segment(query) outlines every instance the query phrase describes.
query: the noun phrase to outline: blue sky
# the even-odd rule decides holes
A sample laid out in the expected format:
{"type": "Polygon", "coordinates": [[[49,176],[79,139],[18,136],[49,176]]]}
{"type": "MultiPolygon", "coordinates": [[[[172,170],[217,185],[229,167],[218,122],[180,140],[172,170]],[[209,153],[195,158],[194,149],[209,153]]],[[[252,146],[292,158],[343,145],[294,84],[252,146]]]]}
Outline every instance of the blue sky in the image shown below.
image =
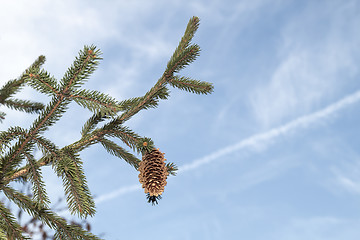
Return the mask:
{"type": "MultiPolygon", "coordinates": [[[[38,55],[43,54],[48,58],[44,68],[60,79],[84,44],[95,44],[102,50],[104,59],[85,87],[105,92],[120,100],[144,94],[160,77],[190,18],[195,15],[201,18],[200,27],[194,39],[202,48],[201,56],[182,74],[215,84],[214,93],[205,97],[172,89],[170,100],[161,102],[159,108],[141,112],[127,123],[139,135],[151,137],[169,161],[174,162],[180,167],[178,176],[169,178],[160,204],[154,207],[148,204],[138,182],[137,173],[123,161],[108,154],[99,146],[91,147],[82,153],[89,185],[97,200],[97,214],[91,221],[94,234],[105,233],[105,239],[161,239],[168,240],[217,239],[318,240],[357,239],[360,234],[360,128],[360,31],[360,2],[356,0],[303,1],[293,0],[273,0],[125,1],[53,1],[37,0],[33,1],[6,1],[0,9],[0,46],[1,84],[18,76],[38,55]]],[[[71,110],[46,135],[61,147],[78,139],[81,126],[90,114],[73,104],[71,110]]],[[[28,127],[34,116],[7,110],[8,116],[1,126],[2,130],[14,124],[28,127]]],[[[61,183],[49,169],[43,169],[50,195],[55,200],[60,193],[61,183]]],[[[28,88],[19,94],[20,98],[49,100],[28,88]]]]}

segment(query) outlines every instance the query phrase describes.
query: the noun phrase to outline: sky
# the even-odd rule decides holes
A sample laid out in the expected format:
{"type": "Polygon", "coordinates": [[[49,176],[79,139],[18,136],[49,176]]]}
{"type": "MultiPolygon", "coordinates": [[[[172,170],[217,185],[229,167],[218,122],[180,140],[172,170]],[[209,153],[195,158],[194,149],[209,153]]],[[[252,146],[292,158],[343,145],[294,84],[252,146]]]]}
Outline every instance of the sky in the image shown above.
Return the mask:
{"type": "MultiPolygon", "coordinates": [[[[356,240],[360,234],[360,110],[360,0],[301,1],[295,0],[182,0],[127,1],[121,0],[96,1],[74,0],[36,0],[32,1],[17,0],[3,2],[0,11],[0,78],[1,84],[20,75],[41,54],[47,58],[44,68],[59,80],[84,45],[94,44],[103,52],[101,64],[84,87],[104,92],[120,100],[143,95],[161,76],[186,27],[188,21],[193,15],[200,18],[200,27],[193,40],[202,48],[200,57],[184,71],[183,75],[214,83],[214,92],[210,95],[197,95],[171,88],[171,98],[161,102],[158,108],[140,112],[127,122],[127,126],[142,136],[151,137],[169,161],[179,165],[178,176],[169,176],[162,199],[156,207],[148,204],[138,179],[138,173],[122,160],[110,155],[100,146],[93,146],[81,153],[89,186],[95,198],[97,213],[90,221],[93,233],[102,235],[105,239],[212,240],[231,239],[303,240],[356,240]]],[[[79,139],[82,125],[91,114],[74,103],[60,121],[45,135],[61,147],[79,139]]],[[[28,127],[36,116],[1,108],[8,116],[0,126],[3,131],[13,125],[28,127]]],[[[49,194],[54,201],[62,194],[62,184],[48,166],[43,172],[49,194]]],[[[45,102],[50,100],[26,87],[17,97],[45,102]]],[[[71,219],[67,211],[58,213],[71,219]]]]}

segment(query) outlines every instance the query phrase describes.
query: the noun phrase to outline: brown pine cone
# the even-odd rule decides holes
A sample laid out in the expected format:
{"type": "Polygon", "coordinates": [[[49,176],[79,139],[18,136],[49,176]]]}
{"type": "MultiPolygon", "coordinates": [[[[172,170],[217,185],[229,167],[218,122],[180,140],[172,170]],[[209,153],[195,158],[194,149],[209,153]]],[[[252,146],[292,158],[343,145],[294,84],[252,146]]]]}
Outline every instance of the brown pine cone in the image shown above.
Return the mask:
{"type": "Polygon", "coordinates": [[[153,198],[154,200],[162,194],[167,183],[166,180],[169,174],[166,167],[165,162],[164,153],[160,152],[159,149],[153,149],[150,153],[148,152],[143,156],[138,169],[140,172],[139,176],[139,180],[143,187],[145,192],[149,194],[148,198],[150,203],[150,201],[154,202],[153,198]]]}

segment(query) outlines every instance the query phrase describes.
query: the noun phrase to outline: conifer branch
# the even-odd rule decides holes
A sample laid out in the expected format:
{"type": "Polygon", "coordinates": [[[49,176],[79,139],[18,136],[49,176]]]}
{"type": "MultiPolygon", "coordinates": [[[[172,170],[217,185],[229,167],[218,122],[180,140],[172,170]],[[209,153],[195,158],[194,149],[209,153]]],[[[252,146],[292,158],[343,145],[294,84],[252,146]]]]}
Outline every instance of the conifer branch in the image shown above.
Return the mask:
{"type": "Polygon", "coordinates": [[[102,116],[108,115],[113,116],[120,110],[116,100],[112,98],[105,94],[101,93],[97,91],[81,90],[82,91],[77,91],[70,95],[69,98],[73,100],[80,105],[88,109],[93,112],[98,113],[102,116]]]}
{"type": "MultiPolygon", "coordinates": [[[[38,68],[45,62],[45,58],[44,56],[40,56],[22,75],[19,79],[13,80],[8,81],[0,90],[0,105],[3,104],[7,105],[7,106],[17,110],[20,110],[31,113],[38,113],[40,109],[44,106],[40,103],[28,101],[24,101],[15,99],[9,99],[13,95],[17,93],[23,87],[27,72],[32,68],[38,68]],[[24,106],[20,105],[24,103],[24,106]]],[[[4,119],[6,114],[2,112],[0,112],[0,122],[4,119]]]]}
{"type": "Polygon", "coordinates": [[[200,48],[198,45],[194,44],[186,48],[181,52],[173,55],[173,56],[168,63],[166,72],[165,73],[167,80],[170,80],[174,73],[179,71],[184,68],[195,60],[200,54],[200,48]]]}
{"type": "Polygon", "coordinates": [[[5,179],[13,175],[15,171],[14,169],[25,157],[26,159],[25,153],[29,154],[31,153],[33,149],[33,145],[31,144],[24,144],[24,138],[20,138],[20,139],[14,146],[10,147],[8,152],[1,158],[0,165],[0,183],[5,179]],[[23,150],[19,151],[20,147],[23,150]]]}
{"type": "Polygon", "coordinates": [[[59,95],[59,91],[58,86],[56,79],[44,70],[41,70],[37,68],[30,68],[27,75],[25,76],[25,80],[27,84],[28,84],[35,89],[40,92],[50,96],[59,95]]]}
{"type": "MultiPolygon", "coordinates": [[[[200,49],[196,44],[190,45],[190,43],[199,25],[199,20],[197,17],[193,17],[189,22],[184,35],[168,64],[167,68],[163,75],[151,89],[142,97],[135,98],[120,102],[120,107],[126,111],[121,116],[116,118],[108,124],[112,126],[119,125],[130,118],[142,109],[155,108],[158,104],[158,99],[166,99],[169,95],[168,90],[165,86],[167,82],[176,87],[196,93],[210,93],[213,89],[212,85],[204,82],[197,82],[188,78],[183,77],[173,76],[174,72],[177,72],[196,59],[199,53],[200,49]]],[[[104,120],[101,115],[98,116],[94,115],[85,125],[82,132],[83,138],[70,146],[75,150],[79,151],[95,143],[104,136],[106,135],[107,131],[97,131],[96,134],[90,135],[88,134],[95,126],[99,122],[104,120]]],[[[77,60],[81,59],[90,60],[89,53],[93,53],[96,48],[92,46],[92,49],[86,47],[79,55],[81,56],[77,60]]],[[[71,79],[67,81],[70,85],[77,79],[74,77],[72,78],[64,78],[62,86],[65,86],[66,79],[71,79]]],[[[67,72],[66,76],[73,72],[81,73],[81,71],[75,71],[76,67],[72,67],[72,69],[67,72]]],[[[136,144],[132,143],[132,147],[136,144]]],[[[74,66],[79,64],[74,64],[74,66]]]]}
{"type": "Polygon", "coordinates": [[[177,171],[178,171],[178,166],[177,168],[176,164],[172,163],[167,163],[166,165],[168,173],[174,176],[175,176],[177,171]]]}
{"type": "Polygon", "coordinates": [[[58,99],[54,97],[52,102],[43,110],[42,115],[37,118],[34,122],[33,126],[30,130],[27,135],[24,139],[20,139],[14,148],[9,152],[8,156],[2,164],[0,170],[5,174],[4,177],[9,177],[10,172],[9,168],[12,169],[20,162],[22,158],[18,157],[26,151],[30,151],[34,144],[30,142],[36,134],[37,134],[41,131],[47,130],[47,127],[55,123],[55,121],[59,119],[62,114],[65,110],[65,104],[61,104],[64,100],[63,96],[58,99]]]}
{"type": "Polygon", "coordinates": [[[32,137],[32,138],[35,143],[37,143],[38,148],[41,150],[44,155],[48,154],[50,156],[55,159],[59,160],[61,159],[61,155],[60,151],[54,143],[53,143],[49,140],[41,136],[37,135],[35,136],[32,137]]]}
{"type": "Polygon", "coordinates": [[[124,100],[119,103],[120,108],[121,106],[121,111],[125,111],[130,109],[132,107],[137,104],[141,101],[143,97],[134,97],[136,98],[132,98],[124,100]]]}
{"type": "Polygon", "coordinates": [[[35,120],[30,130],[30,136],[46,131],[51,126],[57,121],[58,121],[63,114],[65,112],[70,101],[63,96],[58,96],[60,97],[53,97],[53,99],[52,100],[42,112],[40,116],[35,120]]]}
{"type": "Polygon", "coordinates": [[[2,188],[5,195],[16,204],[30,215],[35,218],[40,220],[53,229],[56,230],[55,239],[76,239],[97,240],[101,240],[98,237],[84,230],[80,227],[76,225],[70,225],[66,223],[66,220],[58,216],[49,209],[44,207],[36,207],[36,203],[27,196],[9,187],[6,186],[2,188]]]}
{"type": "Polygon", "coordinates": [[[65,111],[67,106],[70,102],[66,97],[71,89],[69,88],[74,88],[81,84],[83,80],[87,78],[95,69],[95,67],[98,63],[97,59],[101,59],[95,54],[100,54],[100,51],[95,51],[95,47],[93,46],[89,48],[85,46],[83,51],[80,51],[80,56],[76,59],[74,64],[68,71],[62,81],[62,85],[61,94],[57,96],[54,96],[52,100],[42,112],[42,113],[34,122],[32,127],[29,132],[28,136],[23,140],[18,142],[17,147],[11,152],[9,157],[6,162],[2,163],[0,171],[7,173],[4,177],[9,177],[8,173],[10,173],[8,167],[14,167],[22,160],[17,156],[24,151],[25,146],[27,146],[32,137],[40,132],[47,130],[49,126],[53,125],[62,115],[65,111]]]}
{"type": "Polygon", "coordinates": [[[61,95],[54,96],[52,100],[48,105],[43,111],[41,115],[35,120],[31,129],[30,129],[28,137],[21,142],[19,142],[19,146],[11,155],[9,159],[2,168],[2,171],[5,172],[8,170],[9,164],[16,166],[17,161],[14,163],[12,163],[17,157],[24,149],[24,147],[28,144],[32,137],[40,132],[47,130],[49,126],[53,125],[62,115],[65,111],[67,106],[70,102],[66,97],[67,91],[68,93],[70,87],[75,87],[81,83],[81,81],[94,71],[97,64],[97,59],[99,59],[95,54],[99,53],[98,51],[94,52],[95,47],[90,48],[86,47],[80,56],[75,62],[73,66],[70,68],[62,82],[63,87],[61,95]]]}
{"type": "Polygon", "coordinates": [[[19,79],[13,80],[8,81],[0,90],[0,103],[4,100],[10,97],[16,93],[21,90],[21,88],[24,84],[25,79],[30,68],[31,69],[36,68],[40,68],[40,66],[44,64],[45,60],[45,57],[43,56],[39,56],[30,67],[26,70],[25,71],[19,79]]]}
{"type": "Polygon", "coordinates": [[[170,85],[179,89],[198,94],[207,94],[212,93],[213,89],[213,85],[210,83],[202,81],[196,80],[186,77],[184,77],[174,76],[169,82],[170,85]]]}
{"type": "Polygon", "coordinates": [[[189,21],[183,37],[182,38],[176,50],[175,49],[174,55],[176,55],[184,49],[188,47],[196,32],[199,26],[200,19],[198,17],[194,16],[189,20],[189,21]]]}
{"type": "Polygon", "coordinates": [[[41,170],[39,166],[34,158],[31,154],[25,154],[27,158],[28,161],[27,161],[29,168],[28,180],[31,181],[32,185],[33,198],[37,205],[47,207],[50,202],[50,200],[48,196],[47,195],[45,188],[45,184],[42,179],[41,170]]]}
{"type": "Polygon", "coordinates": [[[11,97],[15,94],[20,91],[24,83],[24,79],[22,78],[14,80],[12,80],[8,81],[0,90],[0,103],[2,103],[7,99],[11,97]]]}
{"type": "Polygon", "coordinates": [[[0,227],[0,239],[3,240],[7,240],[8,238],[6,235],[5,231],[3,231],[5,230],[0,227]]]}
{"type": "Polygon", "coordinates": [[[142,109],[146,109],[147,104],[150,104],[151,107],[156,107],[158,103],[158,99],[167,99],[169,94],[168,90],[165,85],[172,79],[175,72],[178,72],[196,59],[199,55],[200,51],[200,47],[197,44],[189,45],[199,25],[199,17],[194,17],[190,19],[188,24],[183,37],[167,65],[167,68],[162,76],[150,90],[143,97],[136,99],[138,101],[118,118],[118,122],[121,123],[131,118],[134,114],[138,113],[142,109]]]}
{"type": "Polygon", "coordinates": [[[95,213],[95,204],[93,200],[89,189],[87,185],[86,178],[82,167],[82,163],[78,155],[73,151],[69,148],[63,148],[62,151],[62,157],[60,161],[55,161],[53,165],[58,176],[62,177],[65,190],[65,194],[67,198],[69,209],[72,214],[77,213],[81,217],[93,216],[95,213]]]}
{"type": "Polygon", "coordinates": [[[137,169],[139,165],[140,160],[134,156],[134,155],[122,148],[112,141],[105,138],[101,138],[99,141],[107,151],[111,154],[123,159],[128,163],[137,169]]]}
{"type": "MultiPolygon", "coordinates": [[[[91,145],[95,144],[101,140],[105,136],[113,137],[121,139],[124,143],[134,150],[138,150],[137,144],[141,137],[126,127],[118,125],[112,122],[111,122],[98,129],[94,130],[92,134],[86,134],[79,140],[57,151],[63,152],[63,149],[68,148],[72,149],[72,151],[77,152],[81,151],[91,145]]],[[[39,142],[37,143],[44,143],[39,145],[39,148],[43,150],[46,155],[36,162],[40,167],[49,164],[50,160],[48,159],[59,159],[59,154],[53,149],[55,148],[49,146],[45,147],[48,144],[44,144],[45,140],[40,141],[38,140],[44,138],[37,138],[34,140],[39,142]]],[[[26,166],[16,171],[11,177],[4,178],[6,183],[20,177],[28,174],[29,168],[26,166]]]]}
{"type": "MultiPolygon", "coordinates": [[[[28,130],[14,127],[0,133],[0,188],[8,198],[35,218],[41,220],[50,227],[56,230],[55,238],[62,239],[100,239],[76,226],[68,225],[65,220],[59,217],[48,208],[50,202],[45,190],[45,185],[42,179],[40,168],[51,163],[54,170],[58,176],[62,178],[68,207],[72,214],[78,214],[81,218],[95,215],[95,205],[88,186],[80,157],[79,152],[94,144],[100,143],[111,154],[123,159],[137,169],[142,162],[129,152],[109,138],[118,139],[134,151],[144,154],[149,154],[155,147],[152,139],[141,137],[122,124],[141,110],[157,107],[160,100],[169,98],[169,91],[167,84],[180,89],[199,94],[207,94],[213,91],[212,84],[174,75],[195,60],[200,52],[199,46],[190,43],[199,25],[199,19],[195,16],[189,21],[184,35],[174,53],[170,59],[162,76],[144,96],[124,100],[119,102],[107,95],[97,91],[92,91],[79,88],[95,70],[99,62],[101,53],[95,46],[85,46],[59,83],[44,70],[39,69],[45,58],[41,57],[17,80],[11,81],[0,90],[0,104],[4,104],[15,109],[31,112],[37,112],[42,109],[40,114],[28,130]],[[71,100],[90,110],[93,114],[82,127],[80,140],[60,149],[53,143],[41,135],[58,121],[66,110],[71,100]],[[25,82],[40,92],[53,97],[46,107],[40,104],[10,98],[25,82]],[[33,199],[9,187],[8,182],[19,178],[32,183],[33,199]],[[44,155],[36,161],[32,153],[37,145],[44,155]],[[108,120],[103,126],[97,127],[98,123],[108,120]],[[27,160],[24,167],[19,167],[23,160],[27,160]]],[[[173,163],[164,164],[163,152],[158,154],[148,155],[149,159],[155,158],[159,161],[150,169],[144,168],[140,170],[150,178],[152,173],[157,174],[157,167],[161,165],[163,180],[162,184],[166,183],[166,176],[170,174],[175,175],[177,168],[173,163]]],[[[4,223],[0,218],[0,238],[7,233],[7,227],[3,228],[4,223]]],[[[160,196],[149,195],[149,200],[156,201],[160,196]]],[[[0,112],[0,122],[5,115],[0,112]]],[[[0,215],[4,212],[0,207],[0,215]]]]}
{"type": "Polygon", "coordinates": [[[107,124],[106,124],[101,128],[95,130],[96,134],[101,133],[101,136],[106,136],[118,138],[127,145],[134,150],[138,147],[137,146],[138,142],[141,137],[137,134],[128,128],[128,127],[116,124],[113,123],[115,122],[111,122],[107,124]]]}
{"type": "Polygon", "coordinates": [[[16,240],[19,239],[31,239],[26,237],[22,234],[22,230],[21,227],[17,222],[15,218],[11,212],[5,207],[1,201],[0,202],[0,230],[2,233],[2,239],[12,239],[16,240]]]}
{"type": "Polygon", "coordinates": [[[4,112],[0,112],[0,122],[2,122],[5,118],[6,114],[4,112]]]}
{"type": "Polygon", "coordinates": [[[20,137],[25,137],[27,133],[25,129],[15,126],[17,127],[11,127],[6,131],[1,131],[0,134],[0,152],[1,154],[4,150],[4,148],[10,148],[9,143],[13,140],[20,137]]]}
{"type": "Polygon", "coordinates": [[[162,77],[143,97],[138,98],[138,100],[135,105],[130,108],[126,111],[119,117],[118,117],[116,121],[120,123],[122,123],[126,121],[141,110],[143,109],[154,108],[158,106],[158,99],[165,99],[169,96],[169,92],[167,88],[163,85],[166,83],[166,78],[162,77]]]}
{"type": "Polygon", "coordinates": [[[97,124],[104,121],[110,117],[106,115],[103,115],[98,112],[98,113],[93,114],[92,117],[89,118],[82,128],[81,133],[82,137],[83,137],[93,130],[94,130],[97,124]]]}
{"type": "Polygon", "coordinates": [[[93,46],[85,46],[84,49],[79,52],[79,56],[75,60],[72,66],[68,70],[65,74],[60,83],[61,92],[66,95],[70,93],[69,91],[74,90],[82,85],[96,69],[96,67],[99,63],[101,52],[98,50],[96,50],[96,47],[92,45],[93,46]]]}
{"type": "Polygon", "coordinates": [[[23,111],[29,113],[39,113],[44,107],[44,105],[42,103],[34,102],[26,100],[12,99],[7,99],[2,102],[2,104],[12,109],[17,110],[23,111]]]}

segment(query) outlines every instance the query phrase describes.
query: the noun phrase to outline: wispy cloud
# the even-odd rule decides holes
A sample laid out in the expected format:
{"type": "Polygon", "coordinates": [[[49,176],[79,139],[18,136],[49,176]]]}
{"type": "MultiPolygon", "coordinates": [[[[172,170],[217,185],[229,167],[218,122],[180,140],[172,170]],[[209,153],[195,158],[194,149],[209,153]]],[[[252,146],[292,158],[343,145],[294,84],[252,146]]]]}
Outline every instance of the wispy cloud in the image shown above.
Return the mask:
{"type": "Polygon", "coordinates": [[[343,189],[350,193],[355,194],[360,194],[360,164],[359,157],[355,156],[352,160],[351,164],[345,162],[338,166],[333,166],[332,169],[333,174],[334,172],[336,186],[340,186],[342,190],[343,189]]]}
{"type": "Polygon", "coordinates": [[[104,194],[100,196],[95,199],[96,204],[102,203],[115,198],[121,195],[122,195],[139,190],[140,188],[141,190],[141,185],[139,184],[133,184],[135,185],[131,185],[123,187],[120,188],[107,194],[104,194]]]}
{"type": "Polygon", "coordinates": [[[360,183],[352,180],[352,179],[349,178],[344,176],[338,176],[337,180],[338,180],[339,183],[349,191],[355,193],[360,193],[360,183]]]}
{"type": "MultiPolygon", "coordinates": [[[[268,145],[273,140],[280,136],[285,135],[310,126],[310,125],[326,118],[350,105],[354,104],[360,100],[360,91],[357,91],[322,109],[311,114],[298,118],[279,127],[274,128],[262,133],[256,134],[229,146],[223,148],[199,159],[197,159],[188,164],[183,165],[179,167],[178,175],[188,171],[195,170],[202,166],[210,163],[221,158],[222,157],[231,153],[245,149],[250,149],[268,145]]],[[[140,184],[122,187],[107,194],[102,195],[95,199],[98,204],[99,203],[113,199],[121,195],[136,191],[140,188],[140,184]]]]}
{"type": "Polygon", "coordinates": [[[313,2],[307,7],[301,8],[284,23],[279,23],[278,45],[271,47],[276,48],[274,58],[274,68],[268,82],[263,82],[249,93],[251,105],[255,116],[259,123],[265,127],[270,127],[301,115],[310,113],[317,104],[338,94],[339,89],[346,88],[351,82],[358,81],[353,77],[358,70],[357,58],[360,40],[357,28],[360,18],[354,16],[357,11],[358,7],[354,6],[354,1],[349,1],[343,4],[333,3],[326,6],[313,2]],[[310,25],[313,27],[307,28],[303,25],[310,25]],[[317,8],[320,11],[312,11],[317,8]]]}

